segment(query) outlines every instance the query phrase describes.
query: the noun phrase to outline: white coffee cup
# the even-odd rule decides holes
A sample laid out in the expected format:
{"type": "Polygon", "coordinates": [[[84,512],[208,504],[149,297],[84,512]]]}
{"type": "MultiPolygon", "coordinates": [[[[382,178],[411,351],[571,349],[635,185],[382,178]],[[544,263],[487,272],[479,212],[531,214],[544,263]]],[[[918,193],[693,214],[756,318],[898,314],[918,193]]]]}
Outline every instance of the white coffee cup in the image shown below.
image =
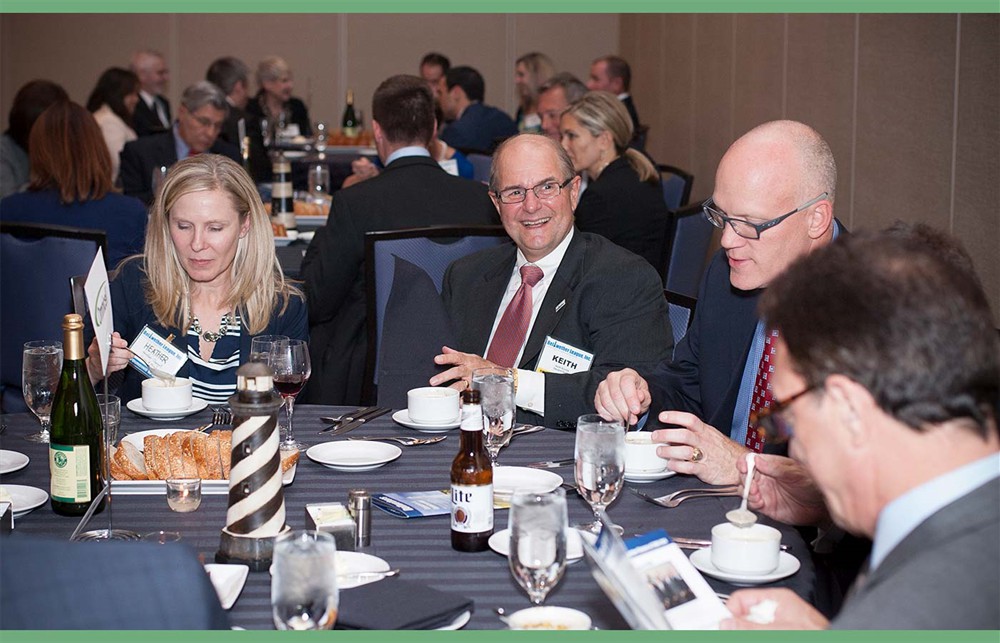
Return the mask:
{"type": "Polygon", "coordinates": [[[667,470],[667,460],[658,456],[656,452],[658,444],[653,442],[651,433],[644,431],[634,431],[625,434],[625,473],[658,473],[667,470]]]}
{"type": "Polygon", "coordinates": [[[156,378],[150,378],[142,381],[142,401],[144,409],[152,411],[176,411],[189,409],[193,402],[191,380],[186,378],[176,378],[172,383],[156,378]]]}
{"type": "Polygon", "coordinates": [[[713,526],[712,533],[711,560],[714,566],[724,572],[748,575],[762,575],[772,572],[778,567],[780,551],[781,533],[775,528],[757,523],[747,528],[741,528],[727,522],[713,526]]]}
{"type": "Polygon", "coordinates": [[[440,425],[454,422],[458,419],[460,411],[459,392],[455,389],[444,387],[422,387],[408,391],[408,413],[410,421],[420,424],[435,425],[440,425]]]}

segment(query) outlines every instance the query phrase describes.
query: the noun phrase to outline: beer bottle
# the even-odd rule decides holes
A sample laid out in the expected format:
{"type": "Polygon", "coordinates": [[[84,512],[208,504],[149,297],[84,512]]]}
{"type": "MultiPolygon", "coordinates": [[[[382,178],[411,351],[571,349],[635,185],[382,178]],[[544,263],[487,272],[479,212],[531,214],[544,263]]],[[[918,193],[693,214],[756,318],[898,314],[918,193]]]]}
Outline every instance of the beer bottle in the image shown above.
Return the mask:
{"type": "Polygon", "coordinates": [[[466,390],[462,394],[462,411],[460,449],[452,463],[451,472],[451,543],[454,550],[470,552],[483,551],[488,548],[488,540],[493,532],[493,473],[490,459],[483,442],[483,419],[480,402],[480,391],[466,390]]]}

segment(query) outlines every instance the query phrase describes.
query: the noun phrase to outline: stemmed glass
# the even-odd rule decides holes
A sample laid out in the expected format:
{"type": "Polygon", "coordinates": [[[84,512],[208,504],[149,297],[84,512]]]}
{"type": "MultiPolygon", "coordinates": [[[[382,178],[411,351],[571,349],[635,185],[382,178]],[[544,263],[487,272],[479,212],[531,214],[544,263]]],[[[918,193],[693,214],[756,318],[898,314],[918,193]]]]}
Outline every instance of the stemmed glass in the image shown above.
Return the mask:
{"type": "Polygon", "coordinates": [[[510,543],[508,560],[512,575],[526,592],[534,605],[541,605],[548,593],[560,582],[565,570],[567,543],[566,535],[567,523],[567,510],[565,492],[561,487],[545,493],[517,492],[512,497],[509,516],[510,543]]]}
{"type": "Polygon", "coordinates": [[[621,421],[608,421],[597,415],[583,415],[578,418],[575,445],[575,479],[578,492],[590,504],[595,516],[594,522],[578,528],[597,534],[601,529],[599,514],[617,498],[623,486],[624,470],[625,426],[621,421]]]}
{"type": "Polygon", "coordinates": [[[508,369],[496,367],[474,369],[472,379],[472,388],[481,392],[481,403],[484,419],[484,439],[492,464],[495,468],[500,449],[509,443],[512,434],[514,414],[514,397],[513,378],[508,369]]]}
{"type": "Polygon", "coordinates": [[[323,155],[328,145],[328,140],[329,132],[325,123],[323,122],[317,122],[315,126],[315,135],[314,148],[319,154],[320,158],[324,157],[323,155]]]}
{"type": "Polygon", "coordinates": [[[273,345],[280,341],[290,339],[286,336],[282,335],[260,335],[252,338],[250,355],[248,361],[253,361],[262,362],[270,366],[270,353],[273,345]]]}
{"type": "Polygon", "coordinates": [[[25,403],[38,418],[41,424],[41,430],[28,436],[24,439],[34,442],[50,443],[50,417],[54,394],[58,386],[63,360],[63,350],[61,341],[47,340],[28,341],[24,346],[22,369],[22,390],[25,403]]]}
{"type": "Polygon", "coordinates": [[[271,587],[272,616],[278,630],[307,630],[332,629],[336,620],[339,601],[335,563],[336,555],[335,541],[332,535],[321,531],[294,531],[279,535],[274,542],[271,587]]]}
{"type": "Polygon", "coordinates": [[[308,344],[304,340],[286,339],[274,343],[271,348],[270,357],[270,365],[274,373],[274,385],[279,394],[285,399],[288,424],[287,431],[280,447],[286,450],[295,449],[302,451],[306,449],[306,445],[295,440],[292,425],[295,399],[308,380],[311,374],[311,367],[308,344]]]}

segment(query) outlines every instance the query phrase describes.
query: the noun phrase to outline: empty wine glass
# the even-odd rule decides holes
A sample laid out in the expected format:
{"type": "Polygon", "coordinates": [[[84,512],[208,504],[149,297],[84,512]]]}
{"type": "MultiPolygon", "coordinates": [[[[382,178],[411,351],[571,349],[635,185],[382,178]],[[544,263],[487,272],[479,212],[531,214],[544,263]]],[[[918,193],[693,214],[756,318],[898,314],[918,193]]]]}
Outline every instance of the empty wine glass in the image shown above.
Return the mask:
{"type": "Polygon", "coordinates": [[[38,418],[41,424],[41,430],[25,438],[31,442],[50,443],[50,418],[54,394],[58,386],[63,360],[63,350],[61,341],[49,340],[28,341],[24,346],[22,369],[22,390],[25,403],[38,418]]]}
{"type": "Polygon", "coordinates": [[[625,427],[621,421],[606,421],[600,415],[583,415],[578,418],[575,445],[575,480],[578,491],[591,506],[595,516],[594,522],[578,528],[594,533],[600,533],[601,525],[598,519],[599,513],[615,500],[622,489],[624,476],[625,427]]]}
{"type": "Polygon", "coordinates": [[[280,535],[275,539],[272,562],[271,596],[272,614],[276,628],[280,630],[309,630],[332,629],[337,617],[339,602],[335,562],[336,558],[336,547],[333,535],[320,531],[291,531],[280,535]]]}
{"type": "Polygon", "coordinates": [[[526,592],[533,604],[540,605],[551,590],[560,582],[566,568],[566,548],[567,510],[565,492],[561,487],[547,493],[517,492],[512,497],[509,516],[510,543],[508,560],[512,575],[526,592]]]}
{"type": "Polygon", "coordinates": [[[274,373],[274,387],[285,400],[288,424],[286,433],[281,443],[281,449],[286,450],[296,449],[303,452],[307,446],[295,440],[292,426],[295,399],[308,380],[311,374],[311,367],[308,344],[304,340],[286,339],[274,343],[271,348],[270,357],[270,366],[274,373]]]}
{"type": "Polygon", "coordinates": [[[495,467],[500,449],[508,444],[511,438],[515,408],[514,399],[513,377],[506,368],[492,367],[473,370],[472,388],[481,392],[481,406],[484,418],[484,439],[493,466],[495,467]]]}

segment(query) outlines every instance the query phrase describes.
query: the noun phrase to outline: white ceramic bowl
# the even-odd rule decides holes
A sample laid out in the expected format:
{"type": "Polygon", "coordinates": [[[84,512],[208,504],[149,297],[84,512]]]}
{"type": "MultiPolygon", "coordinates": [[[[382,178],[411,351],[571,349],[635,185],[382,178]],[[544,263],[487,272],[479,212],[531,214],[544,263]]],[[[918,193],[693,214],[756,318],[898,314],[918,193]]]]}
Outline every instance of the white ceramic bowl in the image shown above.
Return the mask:
{"type": "Polygon", "coordinates": [[[176,411],[188,409],[192,404],[192,382],[186,378],[176,378],[171,386],[166,381],[155,378],[150,378],[142,381],[142,402],[145,409],[152,411],[176,411]]]}
{"type": "Polygon", "coordinates": [[[725,572],[752,575],[758,575],[770,573],[778,567],[781,541],[781,533],[775,528],[760,524],[755,524],[749,527],[741,528],[727,522],[716,525],[712,530],[711,560],[714,566],[725,572]]]}
{"type": "Polygon", "coordinates": [[[656,452],[659,445],[653,442],[651,433],[643,431],[625,433],[625,473],[658,473],[667,470],[667,460],[658,456],[656,452]]]}
{"type": "Polygon", "coordinates": [[[590,630],[592,622],[591,618],[585,613],[574,609],[555,606],[537,606],[518,611],[506,618],[509,629],[514,630],[590,630]]]}
{"type": "Polygon", "coordinates": [[[429,425],[439,425],[453,422],[458,418],[460,409],[459,394],[457,390],[445,387],[422,387],[408,391],[408,411],[409,419],[415,423],[429,425]]]}

